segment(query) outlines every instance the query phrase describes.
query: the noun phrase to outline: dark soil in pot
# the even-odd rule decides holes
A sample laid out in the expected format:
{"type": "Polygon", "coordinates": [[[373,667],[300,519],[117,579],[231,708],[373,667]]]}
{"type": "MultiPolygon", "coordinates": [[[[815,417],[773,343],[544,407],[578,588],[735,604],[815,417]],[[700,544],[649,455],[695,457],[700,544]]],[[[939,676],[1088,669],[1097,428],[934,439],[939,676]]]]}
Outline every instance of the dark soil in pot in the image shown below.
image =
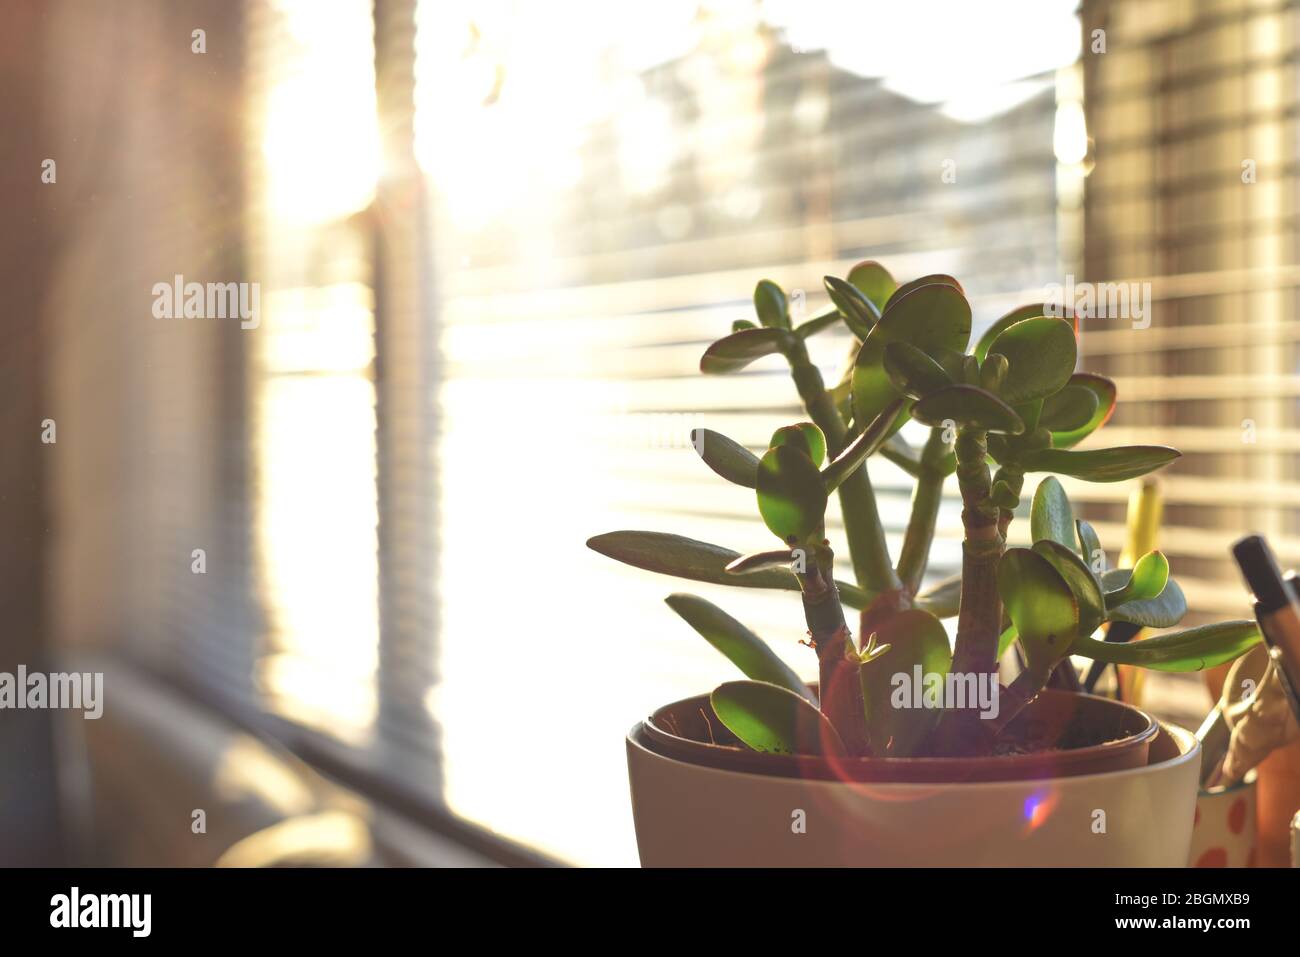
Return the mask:
{"type": "Polygon", "coordinates": [[[1144,766],[1159,728],[1149,715],[1131,706],[1105,698],[1047,689],[1008,726],[1000,739],[999,752],[987,757],[842,758],[760,753],[745,748],[713,714],[708,695],[696,696],[661,707],[642,724],[646,746],[673,759],[720,769],[808,779],[877,782],[949,783],[1054,778],[1115,771],[1144,766]]]}

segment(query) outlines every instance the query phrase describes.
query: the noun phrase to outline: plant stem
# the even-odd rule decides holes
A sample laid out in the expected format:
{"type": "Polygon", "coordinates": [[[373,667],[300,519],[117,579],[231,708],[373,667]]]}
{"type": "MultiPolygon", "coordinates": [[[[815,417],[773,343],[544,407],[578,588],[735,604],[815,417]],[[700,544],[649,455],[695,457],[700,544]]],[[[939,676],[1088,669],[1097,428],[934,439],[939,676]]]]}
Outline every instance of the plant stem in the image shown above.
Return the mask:
{"type": "MultiPolygon", "coordinates": [[[[998,642],[1001,626],[1002,607],[996,579],[997,566],[1006,544],[999,530],[1000,509],[989,501],[992,480],[987,462],[987,433],[980,430],[959,430],[955,447],[958,480],[963,503],[962,517],[964,529],[961,602],[951,672],[958,675],[996,675],[998,642]]],[[[935,744],[940,753],[965,754],[986,750],[993,743],[989,722],[980,720],[978,711],[968,708],[961,712],[951,711],[945,713],[936,734],[935,744]]]]}
{"type": "Polygon", "coordinates": [[[824,558],[811,565],[807,574],[800,577],[806,620],[819,662],[819,692],[820,708],[842,739],[850,755],[860,756],[871,753],[865,715],[865,708],[860,679],[860,662],[855,652],[852,636],[846,623],[834,580],[830,573],[830,549],[824,548],[824,558]]]}
{"type": "Polygon", "coordinates": [[[996,581],[996,569],[1006,543],[999,530],[999,509],[988,501],[992,482],[986,458],[986,433],[978,430],[963,430],[958,433],[956,444],[957,474],[963,502],[962,518],[964,527],[962,591],[952,670],[959,673],[994,673],[997,667],[997,647],[1001,624],[1002,607],[996,581]]]}
{"type": "MultiPolygon", "coordinates": [[[[879,592],[900,588],[901,584],[892,566],[874,492],[865,463],[840,485],[838,492],[850,557],[856,582],[870,591],[879,592]]],[[[804,342],[796,339],[787,347],[785,352],[797,390],[811,419],[825,434],[829,453],[832,458],[840,453],[848,443],[847,428],[825,387],[820,371],[811,361],[804,342]]]]}
{"type": "Polygon", "coordinates": [[[1041,673],[1027,668],[1020,673],[1009,686],[1003,688],[999,696],[999,714],[988,722],[991,726],[991,736],[995,738],[1007,727],[1024,708],[1035,699],[1047,684],[1049,677],[1041,673]]]}
{"type": "Polygon", "coordinates": [[[904,587],[913,594],[918,591],[928,562],[946,475],[930,463],[946,450],[942,429],[932,429],[925,447],[912,501],[911,513],[899,558],[897,573],[904,587]]]}

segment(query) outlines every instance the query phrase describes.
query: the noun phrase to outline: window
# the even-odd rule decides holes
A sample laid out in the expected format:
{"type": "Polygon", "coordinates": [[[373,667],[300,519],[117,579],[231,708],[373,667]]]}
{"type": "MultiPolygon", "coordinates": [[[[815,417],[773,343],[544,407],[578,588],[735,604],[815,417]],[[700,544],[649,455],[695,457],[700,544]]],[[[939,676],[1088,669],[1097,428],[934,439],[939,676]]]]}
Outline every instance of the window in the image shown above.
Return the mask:
{"type": "MultiPolygon", "coordinates": [[[[775,427],[803,417],[785,369],[775,359],[723,380],[701,377],[698,357],[736,318],[752,318],[750,293],[762,276],[783,284],[809,316],[827,307],[820,279],[863,258],[881,258],[904,279],[942,270],[962,278],[983,321],[1040,296],[1075,250],[1061,204],[1056,157],[1057,76],[1078,54],[1078,26],[1067,5],[1037,4],[1062,40],[1019,74],[989,77],[984,89],[945,90],[901,64],[863,66],[836,31],[794,5],[564,5],[423,3],[418,10],[416,148],[434,197],[433,234],[443,379],[438,387],[439,675],[430,704],[441,726],[446,800],[456,813],[578,863],[624,864],[635,861],[621,734],[648,711],[732,677],[732,668],[661,603],[674,590],[705,594],[765,635],[792,664],[808,672],[801,607],[790,596],[698,585],[617,566],[583,547],[589,535],[626,527],[676,532],[744,551],[767,547],[751,493],[719,481],[689,448],[689,430],[704,423],[759,449],[775,427]],[[955,157],[957,185],[944,180],[945,162],[955,157]]],[[[911,491],[891,465],[871,464],[896,557],[911,491]]],[[[959,565],[959,505],[947,502],[930,575],[941,578],[959,565]]],[[[815,360],[837,375],[849,341],[831,336],[814,340],[815,360]]]]}

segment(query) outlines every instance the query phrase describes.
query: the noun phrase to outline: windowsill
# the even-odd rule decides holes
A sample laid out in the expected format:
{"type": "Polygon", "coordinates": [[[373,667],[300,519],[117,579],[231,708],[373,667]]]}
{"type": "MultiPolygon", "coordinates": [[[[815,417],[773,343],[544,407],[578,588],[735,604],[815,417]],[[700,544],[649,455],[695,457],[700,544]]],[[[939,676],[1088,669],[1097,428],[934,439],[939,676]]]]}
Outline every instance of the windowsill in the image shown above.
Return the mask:
{"type": "Polygon", "coordinates": [[[86,838],[88,856],[102,855],[112,840],[128,840],[126,860],[92,861],[98,864],[148,864],[150,853],[177,867],[212,863],[244,838],[290,822],[314,818],[352,820],[370,852],[367,860],[340,860],[343,865],[425,867],[555,866],[559,863],[438,808],[431,799],[359,767],[343,747],[327,737],[270,715],[240,716],[199,688],[163,675],[123,655],[112,654],[78,662],[79,669],[104,672],[108,706],[99,720],[83,722],[79,715],[66,717],[62,766],[69,771],[61,788],[69,814],[86,838]],[[159,806],[159,791],[184,807],[205,808],[208,830],[191,844],[171,846],[190,834],[147,812],[159,806]],[[117,820],[125,812],[132,820],[117,820]]]}

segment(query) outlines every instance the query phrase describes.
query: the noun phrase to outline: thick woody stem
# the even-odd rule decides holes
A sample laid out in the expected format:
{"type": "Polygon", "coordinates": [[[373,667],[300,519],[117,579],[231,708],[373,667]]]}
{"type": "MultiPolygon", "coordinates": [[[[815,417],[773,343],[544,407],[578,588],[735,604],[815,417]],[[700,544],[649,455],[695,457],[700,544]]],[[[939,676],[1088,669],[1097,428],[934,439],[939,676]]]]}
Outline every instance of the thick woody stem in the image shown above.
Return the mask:
{"type": "Polygon", "coordinates": [[[833,578],[829,572],[830,563],[828,558],[811,566],[807,574],[801,577],[806,622],[819,660],[820,708],[842,739],[850,755],[868,755],[870,750],[860,678],[860,661],[855,652],[852,636],[847,626],[833,578]]]}
{"type": "Polygon", "coordinates": [[[1001,626],[1002,608],[996,580],[997,565],[1006,544],[1000,530],[1000,510],[988,500],[992,482],[987,460],[986,432],[971,430],[959,432],[956,440],[957,474],[963,505],[962,519],[964,528],[962,586],[957,635],[952,670],[957,673],[995,673],[997,666],[997,647],[1001,626]]]}
{"type": "MultiPolygon", "coordinates": [[[[958,480],[963,503],[962,519],[965,531],[963,546],[962,587],[957,633],[951,670],[955,675],[990,675],[979,680],[996,680],[998,640],[1001,628],[1002,607],[995,572],[1006,543],[1000,528],[1001,510],[989,500],[992,480],[987,462],[987,434],[978,430],[958,431],[955,448],[958,480]]],[[[967,754],[987,751],[992,745],[992,730],[974,708],[946,712],[935,737],[934,747],[940,754],[967,754]]]]}

